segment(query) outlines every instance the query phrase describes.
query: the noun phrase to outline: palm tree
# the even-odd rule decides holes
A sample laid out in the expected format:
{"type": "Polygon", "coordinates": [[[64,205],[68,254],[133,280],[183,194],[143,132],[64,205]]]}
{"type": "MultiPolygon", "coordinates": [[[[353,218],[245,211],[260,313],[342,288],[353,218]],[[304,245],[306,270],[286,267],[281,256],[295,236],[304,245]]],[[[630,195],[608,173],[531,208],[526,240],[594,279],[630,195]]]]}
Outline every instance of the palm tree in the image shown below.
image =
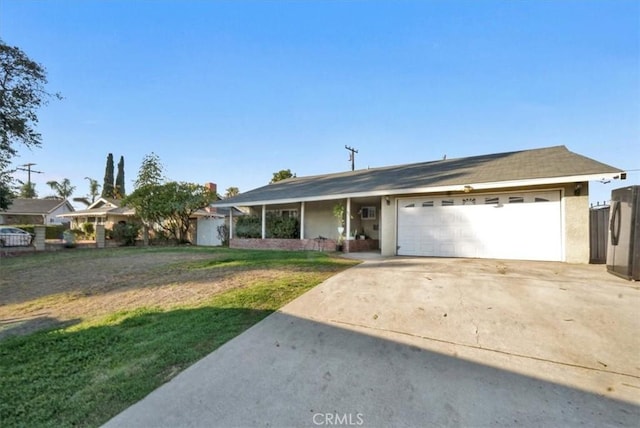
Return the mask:
{"type": "Polygon", "coordinates": [[[46,184],[52,188],[56,193],[55,197],[58,197],[62,199],[66,199],[69,198],[75,189],[75,186],[72,186],[68,178],[63,178],[62,182],[52,181],[48,181],[46,184]]]}
{"type": "Polygon", "coordinates": [[[236,196],[240,193],[238,187],[231,187],[227,188],[225,193],[224,198],[230,198],[236,196]]]}
{"type": "Polygon", "coordinates": [[[85,179],[89,180],[89,196],[91,196],[91,203],[94,203],[96,198],[100,193],[100,186],[98,183],[98,181],[89,177],[85,177],[85,179]]]}
{"type": "Polygon", "coordinates": [[[86,197],[79,197],[73,198],[73,201],[84,203],[87,207],[94,203],[96,198],[100,195],[100,187],[101,187],[98,183],[98,181],[89,177],[85,177],[85,179],[89,180],[89,195],[86,197]],[[89,199],[90,196],[90,201],[89,199]]]}

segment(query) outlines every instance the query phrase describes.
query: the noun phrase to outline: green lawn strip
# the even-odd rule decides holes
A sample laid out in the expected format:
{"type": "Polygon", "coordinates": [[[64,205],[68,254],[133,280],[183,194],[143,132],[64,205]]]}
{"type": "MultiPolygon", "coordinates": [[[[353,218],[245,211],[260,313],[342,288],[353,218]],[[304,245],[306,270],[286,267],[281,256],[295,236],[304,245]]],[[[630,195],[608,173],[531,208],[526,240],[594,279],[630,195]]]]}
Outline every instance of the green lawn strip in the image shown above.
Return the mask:
{"type": "MultiPolygon", "coordinates": [[[[140,399],[187,367],[329,276],[327,272],[294,271],[280,275],[276,280],[264,280],[218,295],[205,304],[166,311],[148,308],[113,314],[100,320],[62,329],[6,339],[0,342],[0,423],[3,427],[18,426],[98,426],[140,399]]],[[[334,272],[346,266],[341,260],[325,257],[329,260],[336,260],[334,272]]]]}

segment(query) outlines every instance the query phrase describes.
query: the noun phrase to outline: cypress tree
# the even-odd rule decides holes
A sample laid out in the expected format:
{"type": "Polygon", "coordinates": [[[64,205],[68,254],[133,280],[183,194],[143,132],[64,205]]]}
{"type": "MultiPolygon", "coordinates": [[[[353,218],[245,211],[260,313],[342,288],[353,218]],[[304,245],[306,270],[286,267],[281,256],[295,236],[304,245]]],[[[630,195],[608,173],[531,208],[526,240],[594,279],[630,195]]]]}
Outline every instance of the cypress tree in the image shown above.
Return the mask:
{"type": "Polygon", "coordinates": [[[105,170],[104,180],[102,192],[102,197],[107,198],[114,198],[114,166],[113,157],[112,153],[109,153],[107,159],[105,170]]]}
{"type": "Polygon", "coordinates": [[[125,186],[124,160],[125,157],[121,156],[117,168],[117,174],[115,182],[115,190],[114,188],[115,197],[120,199],[126,197],[125,186]]]}

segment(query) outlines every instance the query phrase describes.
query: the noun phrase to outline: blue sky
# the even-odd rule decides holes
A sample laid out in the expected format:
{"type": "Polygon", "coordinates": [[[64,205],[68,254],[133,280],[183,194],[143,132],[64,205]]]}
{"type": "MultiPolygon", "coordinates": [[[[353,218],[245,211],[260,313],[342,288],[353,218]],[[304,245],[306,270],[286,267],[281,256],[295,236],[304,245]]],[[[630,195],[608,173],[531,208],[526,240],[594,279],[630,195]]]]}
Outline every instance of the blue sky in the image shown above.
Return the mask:
{"type": "MultiPolygon", "coordinates": [[[[268,183],[273,172],[289,168],[299,176],[350,170],[345,144],[357,148],[356,167],[361,168],[476,155],[566,144],[570,150],[626,170],[640,170],[640,2],[634,1],[58,1],[0,0],[0,36],[7,44],[16,45],[48,69],[50,90],[62,92],[64,101],[53,101],[39,112],[43,148],[22,151],[15,164],[34,162],[41,173],[32,177],[40,197],[51,193],[45,181],[69,178],[78,188],[74,197],[88,193],[86,175],[102,183],[107,153],[125,157],[127,184],[129,192],[143,156],[154,151],[160,156],[170,179],[200,183],[215,181],[221,193],[231,185],[246,191],[268,183]]],[[[640,171],[630,171],[628,181],[608,184],[592,183],[592,202],[607,200],[612,188],[640,183],[640,171]]]]}

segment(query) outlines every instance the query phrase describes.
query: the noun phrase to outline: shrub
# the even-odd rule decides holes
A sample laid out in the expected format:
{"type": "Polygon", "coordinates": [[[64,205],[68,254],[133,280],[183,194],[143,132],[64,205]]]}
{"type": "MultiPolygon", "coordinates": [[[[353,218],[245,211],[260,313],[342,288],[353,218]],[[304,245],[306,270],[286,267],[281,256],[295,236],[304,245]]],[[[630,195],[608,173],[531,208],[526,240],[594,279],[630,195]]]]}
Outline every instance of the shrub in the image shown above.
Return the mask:
{"type": "Polygon", "coordinates": [[[271,238],[286,239],[294,239],[299,237],[299,224],[298,219],[291,217],[286,218],[274,215],[268,215],[266,220],[267,232],[267,237],[271,238]]]}
{"type": "MultiPolygon", "coordinates": [[[[69,224],[59,224],[57,225],[45,225],[45,239],[61,239],[64,231],[69,229],[69,224]]],[[[37,225],[28,224],[23,225],[15,225],[15,227],[22,229],[30,233],[35,235],[35,231],[34,227],[37,225]]]]}
{"type": "Polygon", "coordinates": [[[218,237],[221,241],[223,246],[228,246],[229,244],[229,230],[228,225],[224,224],[222,225],[217,227],[217,231],[218,237]]]}
{"type": "MultiPolygon", "coordinates": [[[[286,218],[278,216],[274,214],[268,214],[266,218],[266,238],[287,239],[295,239],[299,237],[299,223],[298,219],[291,217],[286,218]]],[[[236,234],[239,238],[262,238],[262,221],[260,216],[243,216],[238,218],[235,228],[236,234]]]]}
{"type": "Polygon", "coordinates": [[[82,224],[82,230],[83,230],[86,237],[90,238],[94,238],[95,236],[95,228],[93,223],[92,223],[87,222],[82,224]]]}
{"type": "Polygon", "coordinates": [[[138,237],[141,227],[139,224],[133,223],[119,223],[113,226],[112,231],[113,239],[125,246],[131,246],[135,245],[135,242],[138,237]]]}
{"type": "Polygon", "coordinates": [[[257,216],[248,216],[244,216],[238,217],[235,227],[235,231],[236,235],[240,238],[261,238],[262,234],[261,229],[261,218],[257,216]]]}

